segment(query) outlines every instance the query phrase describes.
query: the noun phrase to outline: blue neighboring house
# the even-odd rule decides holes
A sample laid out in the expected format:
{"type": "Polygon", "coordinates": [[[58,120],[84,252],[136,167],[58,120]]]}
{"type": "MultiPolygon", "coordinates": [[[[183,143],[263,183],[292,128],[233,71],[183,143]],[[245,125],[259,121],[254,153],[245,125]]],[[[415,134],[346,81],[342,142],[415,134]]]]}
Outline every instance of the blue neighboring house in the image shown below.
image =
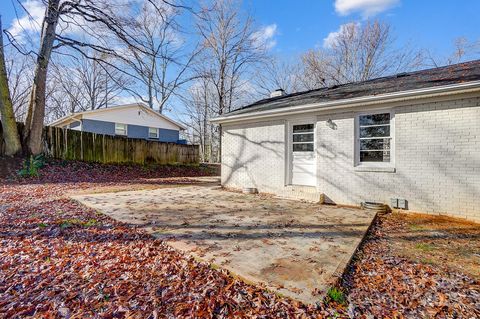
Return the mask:
{"type": "Polygon", "coordinates": [[[51,123],[48,125],[53,126],[94,133],[129,137],[134,138],[152,140],[185,144],[185,140],[180,139],[180,131],[185,130],[184,126],[169,118],[153,110],[141,103],[122,105],[70,114],[51,123]]]}

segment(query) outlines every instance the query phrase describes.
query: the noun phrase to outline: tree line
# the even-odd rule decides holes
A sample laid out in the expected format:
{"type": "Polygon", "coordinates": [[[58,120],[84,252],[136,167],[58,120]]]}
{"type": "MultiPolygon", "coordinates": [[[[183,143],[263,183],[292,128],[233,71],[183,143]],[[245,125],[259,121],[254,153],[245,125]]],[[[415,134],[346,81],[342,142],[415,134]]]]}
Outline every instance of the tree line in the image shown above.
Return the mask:
{"type": "Polygon", "coordinates": [[[30,24],[38,24],[39,35],[26,29],[14,34],[9,28],[2,29],[0,21],[0,109],[7,155],[38,154],[42,151],[42,131],[45,123],[74,112],[108,107],[115,104],[127,95],[146,104],[161,113],[172,109],[188,128],[188,137],[191,142],[200,144],[201,161],[219,161],[221,128],[208,122],[210,118],[221,115],[253,101],[267,97],[271,91],[281,88],[290,93],[364,80],[425,67],[456,63],[479,53],[479,45],[462,38],[455,40],[455,52],[443,59],[426,50],[398,44],[391,26],[384,21],[374,20],[345,24],[323,47],[309,50],[291,59],[280,59],[273,54],[264,31],[249,13],[242,10],[240,2],[233,0],[213,0],[202,5],[190,6],[179,1],[159,0],[130,1],[96,0],[37,0],[46,9],[41,21],[37,21],[29,8],[17,0],[17,9],[25,15],[30,24]],[[17,132],[16,120],[25,122],[24,132],[17,132]]]}

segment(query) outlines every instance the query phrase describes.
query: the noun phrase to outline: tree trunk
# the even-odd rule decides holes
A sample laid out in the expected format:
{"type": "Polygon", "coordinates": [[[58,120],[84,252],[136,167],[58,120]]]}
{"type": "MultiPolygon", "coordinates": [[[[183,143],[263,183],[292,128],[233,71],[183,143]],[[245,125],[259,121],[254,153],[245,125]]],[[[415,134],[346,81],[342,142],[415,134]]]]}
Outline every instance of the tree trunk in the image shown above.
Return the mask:
{"type": "Polygon", "coordinates": [[[3,39],[3,31],[0,17],[0,112],[3,131],[3,138],[5,142],[5,155],[10,156],[17,155],[21,150],[21,144],[19,134],[17,128],[13,107],[10,95],[8,80],[5,63],[3,39]]]}
{"type": "Polygon", "coordinates": [[[43,151],[42,147],[43,129],[45,114],[45,110],[47,69],[56,35],[55,32],[59,17],[59,4],[60,0],[49,0],[45,17],[42,24],[42,31],[39,52],[37,58],[34,80],[31,91],[29,106],[27,117],[25,124],[24,138],[26,142],[27,152],[31,154],[39,154],[43,151]]]}

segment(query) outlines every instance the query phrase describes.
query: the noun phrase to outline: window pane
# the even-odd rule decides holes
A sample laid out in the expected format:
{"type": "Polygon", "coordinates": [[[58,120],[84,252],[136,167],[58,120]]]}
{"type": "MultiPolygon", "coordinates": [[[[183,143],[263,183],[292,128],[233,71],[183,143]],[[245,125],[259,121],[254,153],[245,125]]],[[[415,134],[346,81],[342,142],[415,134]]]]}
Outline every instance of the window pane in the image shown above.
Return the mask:
{"type": "Polygon", "coordinates": [[[310,133],[306,133],[308,134],[297,134],[293,135],[293,142],[312,142],[314,139],[314,135],[310,133]]]}
{"type": "Polygon", "coordinates": [[[293,144],[293,151],[296,152],[300,152],[313,151],[314,147],[313,143],[304,143],[300,144],[293,144]]]}
{"type": "Polygon", "coordinates": [[[293,133],[311,132],[313,132],[314,125],[312,124],[305,124],[303,125],[293,125],[293,133]]]}
{"type": "Polygon", "coordinates": [[[361,151],[360,154],[360,162],[390,162],[390,151],[361,151]]]}
{"type": "Polygon", "coordinates": [[[390,135],[390,127],[391,126],[388,125],[384,126],[363,127],[360,128],[360,138],[379,137],[389,137],[390,135]]]}
{"type": "Polygon", "coordinates": [[[389,150],[390,148],[390,139],[370,139],[366,140],[360,140],[360,150],[389,150]]]}
{"type": "Polygon", "coordinates": [[[115,134],[118,135],[127,135],[127,125],[125,124],[116,123],[115,126],[115,134]]]}
{"type": "Polygon", "coordinates": [[[366,125],[374,125],[385,124],[389,124],[390,120],[390,113],[380,113],[382,114],[363,115],[359,117],[359,122],[361,126],[366,125]]]}
{"type": "Polygon", "coordinates": [[[149,137],[152,138],[158,138],[158,129],[156,128],[149,128],[149,137]]]}

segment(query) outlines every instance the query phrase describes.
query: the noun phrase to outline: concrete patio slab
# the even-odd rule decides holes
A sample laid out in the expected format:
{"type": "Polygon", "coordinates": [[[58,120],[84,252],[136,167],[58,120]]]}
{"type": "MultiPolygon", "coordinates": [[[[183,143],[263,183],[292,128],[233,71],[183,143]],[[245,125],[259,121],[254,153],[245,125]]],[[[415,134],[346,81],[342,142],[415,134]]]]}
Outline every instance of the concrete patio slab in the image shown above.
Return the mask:
{"type": "Polygon", "coordinates": [[[174,247],[224,268],[243,279],[258,284],[263,284],[266,288],[306,303],[316,303],[343,271],[374,218],[374,213],[353,208],[344,208],[276,198],[263,195],[249,195],[226,191],[218,187],[195,185],[147,190],[74,196],[73,198],[120,221],[143,226],[152,233],[174,247]]]}

